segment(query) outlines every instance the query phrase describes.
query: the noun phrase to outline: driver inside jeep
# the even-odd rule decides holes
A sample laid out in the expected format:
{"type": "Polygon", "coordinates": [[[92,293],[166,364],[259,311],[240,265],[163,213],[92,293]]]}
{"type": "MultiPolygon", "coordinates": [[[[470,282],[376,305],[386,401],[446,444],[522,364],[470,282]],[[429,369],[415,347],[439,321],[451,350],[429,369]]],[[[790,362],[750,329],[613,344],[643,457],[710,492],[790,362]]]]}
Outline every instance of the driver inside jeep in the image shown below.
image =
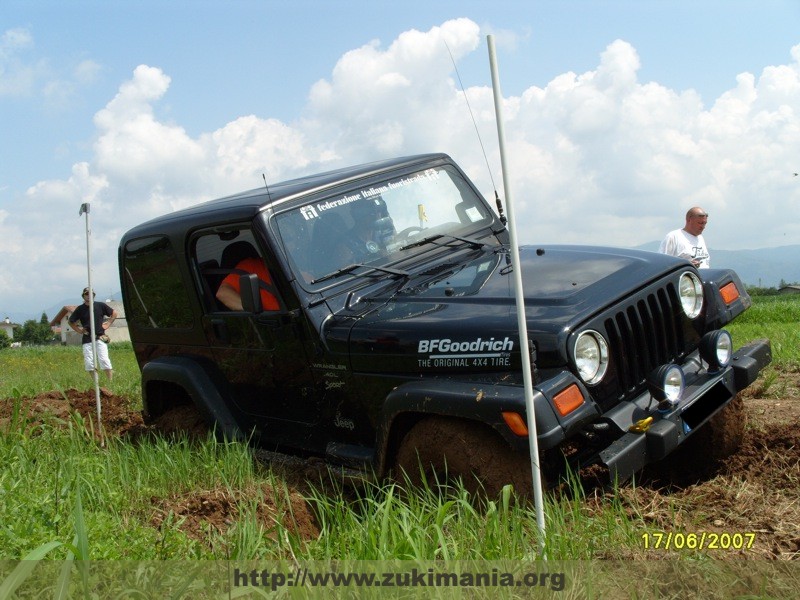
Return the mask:
{"type": "Polygon", "coordinates": [[[395,232],[392,221],[387,212],[385,203],[381,197],[359,200],[351,208],[351,215],[353,224],[344,243],[350,255],[348,262],[365,262],[385,253],[387,242],[395,232]]]}
{"type": "MultiPolygon", "coordinates": [[[[216,298],[229,309],[235,311],[243,311],[240,286],[240,275],[252,272],[258,276],[259,281],[271,286],[273,281],[262,258],[250,257],[242,260],[236,264],[235,271],[226,276],[220,285],[216,294],[216,298]]],[[[259,285],[262,308],[266,311],[279,310],[279,304],[275,296],[264,286],[259,285]]]]}

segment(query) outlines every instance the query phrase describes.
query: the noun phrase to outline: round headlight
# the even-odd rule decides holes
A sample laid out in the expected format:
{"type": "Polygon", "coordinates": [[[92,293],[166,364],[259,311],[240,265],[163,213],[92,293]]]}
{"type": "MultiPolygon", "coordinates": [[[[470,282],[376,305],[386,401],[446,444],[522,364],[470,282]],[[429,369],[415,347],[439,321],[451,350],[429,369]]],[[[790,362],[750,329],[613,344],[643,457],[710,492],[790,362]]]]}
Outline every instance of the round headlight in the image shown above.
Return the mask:
{"type": "Polygon", "coordinates": [[[682,308],[684,312],[690,319],[694,319],[700,314],[703,304],[703,288],[700,279],[693,272],[685,272],[680,276],[679,285],[679,292],[682,308]]]}
{"type": "Polygon", "coordinates": [[[725,330],[717,330],[705,334],[700,342],[699,348],[701,357],[709,366],[709,371],[715,371],[721,368],[727,367],[730,363],[733,353],[733,345],[730,333],[725,330]]]}
{"type": "Polygon", "coordinates": [[[595,384],[602,380],[608,367],[608,347],[607,343],[601,334],[592,330],[587,330],[579,335],[576,341],[574,351],[574,359],[580,378],[587,384],[595,384]]]}

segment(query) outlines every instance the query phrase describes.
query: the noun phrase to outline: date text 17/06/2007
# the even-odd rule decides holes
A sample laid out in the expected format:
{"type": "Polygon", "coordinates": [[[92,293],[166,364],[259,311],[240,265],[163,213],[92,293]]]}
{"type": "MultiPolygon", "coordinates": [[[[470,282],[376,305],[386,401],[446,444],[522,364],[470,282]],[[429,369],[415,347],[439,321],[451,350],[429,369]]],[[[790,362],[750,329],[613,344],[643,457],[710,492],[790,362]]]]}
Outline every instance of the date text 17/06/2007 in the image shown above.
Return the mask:
{"type": "Polygon", "coordinates": [[[749,549],[753,546],[756,536],[755,532],[736,532],[732,533],[706,532],[687,533],[681,532],[646,532],[641,535],[644,549],[667,550],[734,550],[749,549]]]}

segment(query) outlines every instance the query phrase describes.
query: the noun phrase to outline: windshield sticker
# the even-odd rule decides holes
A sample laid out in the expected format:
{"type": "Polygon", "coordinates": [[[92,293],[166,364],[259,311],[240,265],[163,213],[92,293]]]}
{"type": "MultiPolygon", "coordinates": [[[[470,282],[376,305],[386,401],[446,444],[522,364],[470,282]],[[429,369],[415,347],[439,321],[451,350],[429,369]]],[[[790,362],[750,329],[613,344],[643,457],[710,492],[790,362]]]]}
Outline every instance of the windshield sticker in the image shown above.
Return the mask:
{"type": "MultiPolygon", "coordinates": [[[[440,177],[439,171],[435,169],[428,169],[424,172],[376,186],[371,186],[356,192],[346,194],[339,198],[307,205],[299,209],[305,220],[310,220],[318,218],[322,212],[351,204],[360,200],[378,197],[383,193],[425,180],[434,180],[440,177]]],[[[420,208],[420,217],[421,219],[425,209],[420,208]]]]}
{"type": "Polygon", "coordinates": [[[420,340],[418,344],[418,354],[428,354],[427,358],[418,358],[418,365],[423,368],[450,367],[510,366],[510,354],[514,346],[514,341],[507,337],[500,339],[491,338],[485,339],[479,337],[473,340],[463,341],[455,341],[447,338],[441,339],[430,339],[420,340]]]}
{"type": "Polygon", "coordinates": [[[480,211],[477,207],[471,207],[466,210],[467,217],[468,216],[472,223],[482,220],[483,216],[480,211]]]}

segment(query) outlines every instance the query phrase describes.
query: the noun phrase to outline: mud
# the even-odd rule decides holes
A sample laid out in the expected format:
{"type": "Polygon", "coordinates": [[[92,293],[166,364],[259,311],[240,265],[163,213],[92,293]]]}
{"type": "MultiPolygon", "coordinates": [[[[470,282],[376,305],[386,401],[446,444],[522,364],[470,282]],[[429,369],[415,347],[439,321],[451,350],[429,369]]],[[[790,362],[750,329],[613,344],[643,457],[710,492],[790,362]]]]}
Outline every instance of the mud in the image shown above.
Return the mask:
{"type": "MultiPolygon", "coordinates": [[[[692,460],[681,462],[683,472],[669,479],[647,472],[614,493],[594,491],[586,502],[586,511],[600,513],[611,499],[620,502],[633,521],[644,523],[641,533],[680,531],[687,533],[754,534],[750,549],[719,548],[706,553],[720,559],[764,558],[788,560],[800,558],[800,368],[778,372],[766,380],[762,378],[743,394],[745,425],[739,450],[729,457],[714,461],[700,450],[692,460]]],[[[286,490],[276,490],[264,485],[258,489],[235,491],[220,488],[161,498],[152,498],[152,523],[157,527],[177,526],[191,536],[208,541],[209,533],[225,531],[234,524],[244,507],[250,507],[267,536],[295,535],[308,540],[320,535],[311,511],[303,498],[303,477],[288,477],[286,490]],[[261,500],[253,507],[253,498],[261,500]]],[[[24,416],[30,435],[38,435],[46,422],[51,426],[82,426],[100,440],[100,430],[96,426],[95,392],[70,389],[63,392],[49,392],[33,398],[9,399],[0,402],[0,429],[5,430],[11,422],[24,416]]],[[[148,435],[188,429],[190,436],[205,435],[206,427],[196,417],[177,409],[148,427],[128,400],[103,389],[101,395],[103,434],[135,443],[148,435]]],[[[662,559],[677,556],[676,552],[642,548],[638,551],[611,549],[599,558],[637,558],[662,559]]]]}
{"type": "MultiPolygon", "coordinates": [[[[646,524],[645,531],[660,532],[713,533],[719,535],[753,534],[753,547],[737,549],[729,546],[706,551],[714,558],[736,560],[751,558],[790,560],[800,559],[800,369],[790,369],[778,373],[767,385],[763,377],[742,394],[745,419],[741,445],[734,454],[715,462],[703,453],[694,454],[692,461],[681,460],[684,473],[674,473],[669,482],[647,471],[639,477],[639,481],[620,489],[616,494],[632,518],[641,518],[646,524]]],[[[676,552],[643,548],[629,558],[667,558],[676,556],[676,552]]],[[[602,503],[610,500],[608,494],[594,497],[587,503],[591,510],[600,511],[602,503]]],[[[628,558],[615,553],[607,558],[628,558]]]]}
{"type": "Polygon", "coordinates": [[[151,521],[154,526],[160,529],[167,529],[177,526],[189,536],[201,542],[213,542],[217,534],[225,534],[242,516],[255,520],[263,535],[279,543],[288,542],[287,536],[292,535],[304,540],[316,538],[319,534],[319,528],[303,496],[294,490],[287,490],[276,497],[277,490],[268,485],[264,485],[259,488],[235,490],[221,488],[178,495],[168,498],[150,498],[154,511],[151,521]]]}
{"type": "MultiPolygon", "coordinates": [[[[100,444],[106,439],[113,437],[129,443],[138,443],[151,436],[185,435],[191,440],[207,436],[209,429],[191,406],[179,406],[163,415],[151,426],[145,425],[140,412],[134,409],[130,401],[101,387],[100,396],[102,430],[97,425],[97,402],[94,390],[82,391],[74,389],[46,392],[33,398],[9,399],[0,401],[0,431],[5,431],[14,423],[25,423],[25,429],[29,435],[40,435],[46,431],[45,427],[81,427],[100,444]]],[[[225,533],[238,519],[245,509],[257,522],[264,536],[274,538],[292,535],[304,539],[314,539],[320,534],[311,510],[297,489],[273,490],[269,485],[258,489],[232,491],[223,487],[175,495],[167,498],[151,497],[152,524],[159,529],[178,527],[189,536],[199,541],[208,542],[218,534],[225,533]]]]}

